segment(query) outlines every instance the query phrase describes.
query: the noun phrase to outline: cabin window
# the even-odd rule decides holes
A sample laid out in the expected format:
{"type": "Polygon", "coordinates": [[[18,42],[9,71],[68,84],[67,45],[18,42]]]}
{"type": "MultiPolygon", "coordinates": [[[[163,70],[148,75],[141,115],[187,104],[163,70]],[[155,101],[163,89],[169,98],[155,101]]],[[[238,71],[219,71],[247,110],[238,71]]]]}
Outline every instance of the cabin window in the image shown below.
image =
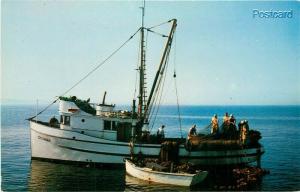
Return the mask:
{"type": "Polygon", "coordinates": [[[117,129],[117,123],[114,121],[112,121],[112,130],[116,131],[117,129]]]}
{"type": "Polygon", "coordinates": [[[109,121],[105,120],[104,123],[104,130],[112,130],[116,131],[117,129],[117,123],[114,121],[109,121]]]}
{"type": "Polygon", "coordinates": [[[61,116],[61,123],[64,125],[70,125],[70,116],[61,116]]]}
{"type": "Polygon", "coordinates": [[[104,120],[104,130],[111,130],[111,121],[108,121],[104,120]]]}

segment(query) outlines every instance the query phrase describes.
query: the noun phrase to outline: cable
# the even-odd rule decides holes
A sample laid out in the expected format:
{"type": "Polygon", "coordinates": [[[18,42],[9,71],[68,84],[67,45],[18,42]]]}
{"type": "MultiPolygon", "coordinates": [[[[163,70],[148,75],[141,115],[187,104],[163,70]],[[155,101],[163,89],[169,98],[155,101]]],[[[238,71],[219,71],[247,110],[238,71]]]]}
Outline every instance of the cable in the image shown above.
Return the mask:
{"type": "Polygon", "coordinates": [[[166,24],[172,21],[173,20],[169,20],[165,22],[163,22],[161,23],[148,28],[149,29],[155,28],[164,24],[166,24]]]}
{"type": "Polygon", "coordinates": [[[136,97],[137,87],[138,78],[138,74],[139,72],[137,71],[141,70],[139,68],[140,56],[141,42],[142,41],[139,41],[138,52],[138,56],[136,68],[135,79],[135,85],[133,99],[137,98],[136,97]]]}
{"type": "Polygon", "coordinates": [[[148,31],[146,32],[151,32],[162,37],[169,37],[167,35],[154,31],[148,28],[144,28],[148,31]]]}
{"type": "Polygon", "coordinates": [[[178,113],[179,121],[180,128],[181,138],[183,138],[182,131],[182,123],[180,109],[179,104],[179,100],[177,88],[176,74],[174,71],[174,77],[175,81],[174,79],[175,84],[175,88],[177,103],[177,109],[178,113]]]}
{"type": "MultiPolygon", "coordinates": [[[[95,71],[99,68],[114,55],[123,47],[141,30],[141,28],[140,28],[132,35],[120,46],[115,50],[105,59],[95,67],[88,73],[82,78],[77,82],[70,88],[63,93],[59,95],[62,96],[70,91],[74,88],[84,80],[95,71]]],[[[41,111],[34,116],[27,119],[27,120],[31,120],[37,116],[45,111],[58,100],[59,100],[59,97],[56,99],[51,103],[47,106],[41,111]]]]}
{"type": "Polygon", "coordinates": [[[56,103],[56,102],[59,98],[58,96],[58,98],[53,101],[53,102],[48,105],[41,111],[34,116],[26,119],[27,120],[31,120],[39,115],[45,111],[51,106],[55,103],[56,103]]]}
{"type": "Polygon", "coordinates": [[[66,94],[67,93],[79,84],[95,71],[100,67],[115,54],[126,44],[136,35],[141,28],[139,28],[136,32],[119,47],[114,51],[104,60],[94,68],[86,75],[76,83],[70,88],[62,94],[61,95],[61,96],[66,94]]]}
{"type": "Polygon", "coordinates": [[[181,138],[183,138],[182,131],[182,122],[180,110],[179,100],[177,88],[177,83],[176,76],[177,78],[176,69],[176,43],[177,45],[176,40],[176,34],[174,34],[174,40],[175,38],[174,47],[174,55],[173,53],[174,57],[174,61],[173,59],[174,65],[174,76],[173,74],[175,86],[176,97],[177,103],[177,107],[179,122],[180,130],[181,138]]]}

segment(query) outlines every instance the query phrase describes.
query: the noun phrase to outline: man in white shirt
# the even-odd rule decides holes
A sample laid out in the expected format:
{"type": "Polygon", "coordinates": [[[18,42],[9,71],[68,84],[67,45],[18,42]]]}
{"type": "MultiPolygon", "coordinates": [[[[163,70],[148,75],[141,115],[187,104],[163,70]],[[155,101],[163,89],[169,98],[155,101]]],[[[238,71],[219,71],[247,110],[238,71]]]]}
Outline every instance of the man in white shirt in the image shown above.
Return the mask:
{"type": "Polygon", "coordinates": [[[164,129],[165,125],[162,125],[162,126],[158,128],[157,135],[158,140],[160,141],[165,138],[164,129]]]}

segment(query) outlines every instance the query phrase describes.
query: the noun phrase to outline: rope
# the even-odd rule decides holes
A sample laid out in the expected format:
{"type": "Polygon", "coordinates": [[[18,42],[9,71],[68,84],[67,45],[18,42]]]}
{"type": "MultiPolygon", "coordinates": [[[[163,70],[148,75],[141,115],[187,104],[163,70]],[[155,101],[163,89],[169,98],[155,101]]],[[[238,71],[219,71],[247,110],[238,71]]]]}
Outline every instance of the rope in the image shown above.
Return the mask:
{"type": "MultiPolygon", "coordinates": [[[[105,59],[95,67],[82,78],[77,82],[70,88],[63,93],[59,95],[62,96],[66,94],[74,88],[89,76],[104,64],[123,47],[141,30],[141,28],[140,28],[132,35],[122,44],[116,49],[105,59]]],[[[58,100],[59,100],[59,97],[56,99],[51,103],[47,106],[41,111],[39,113],[32,117],[27,119],[28,120],[30,120],[34,118],[45,111],[58,100]]]]}
{"type": "Polygon", "coordinates": [[[34,116],[27,119],[25,120],[31,120],[39,115],[45,111],[51,106],[55,103],[56,103],[56,102],[59,98],[58,96],[58,98],[53,101],[53,102],[48,105],[41,111],[34,116]]]}
{"type": "Polygon", "coordinates": [[[161,23],[148,28],[149,29],[155,28],[168,23],[172,21],[173,20],[169,20],[165,22],[163,22],[161,23]]]}
{"type": "Polygon", "coordinates": [[[183,138],[182,131],[182,121],[180,112],[179,101],[178,93],[177,88],[176,74],[174,70],[174,77],[175,81],[174,79],[175,84],[175,88],[177,103],[177,109],[178,113],[179,121],[180,128],[181,138],[183,138]]]}
{"type": "Polygon", "coordinates": [[[182,122],[180,110],[179,100],[177,87],[176,72],[176,34],[174,34],[174,40],[175,38],[174,45],[174,61],[173,59],[174,65],[174,76],[173,74],[174,79],[175,89],[176,95],[177,107],[178,117],[180,129],[181,138],[183,138],[182,131],[182,122]]]}
{"type": "Polygon", "coordinates": [[[147,29],[147,32],[151,32],[162,37],[169,37],[167,35],[157,32],[154,31],[148,28],[144,28],[147,29]]]}
{"type": "Polygon", "coordinates": [[[88,73],[81,79],[70,88],[62,94],[60,95],[64,95],[74,88],[84,80],[95,71],[100,67],[115,54],[133,38],[138,32],[142,28],[139,28],[135,33],[120,46],[114,51],[105,59],[99,64],[88,73]]]}
{"type": "MultiPolygon", "coordinates": [[[[156,120],[159,109],[161,103],[163,92],[163,88],[165,83],[168,66],[169,62],[167,61],[169,61],[169,57],[167,58],[166,59],[166,65],[164,70],[166,71],[165,74],[166,75],[162,75],[159,81],[159,85],[161,85],[161,80],[162,82],[162,86],[159,86],[161,90],[160,91],[160,95],[158,92],[157,97],[159,98],[157,107],[156,108],[156,113],[154,117],[156,118],[153,121],[153,125],[150,130],[150,132],[153,127],[156,120]]],[[[159,93],[159,90],[158,91],[159,93]]]]}

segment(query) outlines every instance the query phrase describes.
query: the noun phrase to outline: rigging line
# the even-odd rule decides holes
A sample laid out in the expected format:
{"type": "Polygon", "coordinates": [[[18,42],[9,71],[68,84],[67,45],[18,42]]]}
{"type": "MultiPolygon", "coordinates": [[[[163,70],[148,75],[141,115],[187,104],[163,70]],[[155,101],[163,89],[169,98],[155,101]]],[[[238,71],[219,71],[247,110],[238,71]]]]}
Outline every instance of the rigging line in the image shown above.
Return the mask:
{"type": "MultiPolygon", "coordinates": [[[[165,101],[167,94],[169,91],[170,86],[167,87],[167,90],[164,90],[164,85],[165,87],[167,77],[169,62],[169,58],[167,58],[166,63],[167,63],[164,70],[167,71],[160,77],[159,81],[159,85],[155,92],[155,102],[151,105],[153,106],[154,104],[153,111],[151,106],[151,113],[149,119],[153,118],[154,115],[154,118],[151,129],[153,128],[156,120],[157,116],[161,103],[162,103],[165,101]]],[[[170,84],[172,79],[171,78],[168,84],[170,84]]]]}
{"type": "MultiPolygon", "coordinates": [[[[157,106],[157,102],[158,92],[159,92],[161,87],[160,85],[160,81],[161,77],[160,77],[158,86],[157,87],[155,90],[155,91],[154,95],[153,100],[150,105],[149,109],[150,113],[149,115],[149,119],[153,119],[152,118],[156,110],[157,106]]],[[[154,122],[153,125],[151,126],[154,126],[154,122]]]]}
{"type": "MultiPolygon", "coordinates": [[[[167,74],[168,67],[169,63],[168,60],[169,62],[169,58],[170,57],[166,58],[166,65],[164,71],[165,69],[165,73],[164,76],[161,76],[160,82],[162,81],[162,87],[161,85],[160,88],[161,86],[160,91],[160,95],[158,95],[159,99],[159,101],[156,109],[156,113],[154,117],[155,117],[154,122],[153,120],[153,125],[150,130],[151,132],[151,130],[154,126],[157,116],[160,106],[162,98],[163,93],[163,89],[164,87],[167,74]]],[[[161,83],[158,83],[160,84],[161,84],[161,83]]]]}
{"type": "Polygon", "coordinates": [[[174,50],[173,54],[174,58],[173,57],[174,61],[173,59],[174,64],[173,62],[174,68],[174,73],[173,78],[174,76],[175,89],[176,95],[177,105],[177,109],[179,121],[180,130],[181,138],[183,138],[182,131],[182,122],[180,110],[179,98],[178,93],[177,86],[177,82],[176,75],[177,77],[176,70],[176,53],[177,37],[176,39],[177,35],[175,33],[174,35],[174,39],[175,39],[174,43],[174,47],[173,51],[174,50]]]}
{"type": "MultiPolygon", "coordinates": [[[[149,119],[152,119],[153,115],[155,117],[154,114],[158,106],[157,104],[158,100],[158,98],[157,100],[159,90],[157,90],[161,88],[159,86],[158,88],[155,92],[155,95],[154,100],[151,106],[151,114],[149,115],[149,119]]],[[[152,120],[151,123],[152,121],[152,126],[150,126],[152,130],[152,127],[153,129],[155,122],[155,118],[153,122],[152,120]]]]}
{"type": "MultiPolygon", "coordinates": [[[[59,96],[62,96],[69,92],[71,90],[79,84],[95,71],[100,67],[114,55],[123,47],[141,30],[141,28],[140,28],[132,35],[120,46],[115,50],[105,59],[99,64],[95,67],[81,79],[70,88],[62,94],[59,96]]],[[[59,97],[56,99],[51,103],[47,106],[41,111],[34,116],[27,119],[27,120],[31,120],[39,115],[45,111],[58,100],[59,100],[59,97]]]]}
{"type": "Polygon", "coordinates": [[[176,60],[176,49],[177,45],[176,47],[177,43],[177,36],[178,35],[174,34],[174,40],[175,38],[174,43],[174,47],[173,51],[174,49],[173,56],[174,56],[173,61],[174,69],[174,73],[176,73],[176,65],[177,67],[176,63],[177,65],[176,60]]]}
{"type": "Polygon", "coordinates": [[[158,85],[155,90],[154,97],[154,98],[150,105],[149,109],[150,113],[149,118],[153,118],[152,117],[155,112],[158,105],[157,105],[159,93],[161,90],[161,82],[163,75],[161,72],[158,80],[158,85]]]}
{"type": "MultiPolygon", "coordinates": [[[[159,101],[157,106],[156,108],[156,112],[154,117],[153,124],[150,130],[151,131],[154,126],[155,122],[157,118],[158,111],[159,111],[163,95],[163,89],[165,82],[167,74],[166,76],[166,73],[164,77],[162,77],[162,84],[161,88],[160,95],[158,95],[159,98],[158,102],[159,101]]],[[[167,65],[166,68],[168,65],[167,63],[167,65]]]]}
{"type": "Polygon", "coordinates": [[[156,107],[156,111],[154,117],[153,123],[151,129],[150,127],[150,132],[154,126],[155,122],[156,122],[157,116],[160,106],[162,98],[163,93],[163,89],[166,77],[166,74],[163,78],[163,84],[160,89],[160,95],[158,92],[158,99],[157,97],[158,101],[158,105],[156,107]]]}
{"type": "Polygon", "coordinates": [[[160,85],[156,88],[153,101],[152,100],[151,105],[149,109],[150,109],[149,119],[153,119],[152,118],[155,112],[158,105],[157,106],[158,98],[157,100],[158,94],[158,93],[160,90],[161,85],[160,87],[160,85]]]}
{"type": "Polygon", "coordinates": [[[165,22],[163,22],[161,23],[148,28],[149,29],[155,28],[168,23],[172,21],[173,20],[169,20],[165,22]]]}
{"type": "MultiPolygon", "coordinates": [[[[162,99],[162,102],[165,102],[166,100],[166,96],[169,95],[169,94],[171,90],[171,88],[174,88],[170,86],[167,86],[165,92],[165,93],[162,99]]],[[[172,78],[167,81],[166,79],[167,83],[165,84],[169,85],[172,85],[173,78],[172,78]]]]}
{"type": "MultiPolygon", "coordinates": [[[[176,33],[174,33],[173,38],[175,39],[174,44],[174,49],[170,50],[173,54],[172,53],[173,57],[173,66],[174,70],[173,74],[174,73],[176,73],[176,62],[175,63],[176,58],[175,60],[176,56],[176,33]]],[[[167,84],[167,85],[171,85],[172,82],[174,78],[174,74],[173,75],[172,77],[167,84]]],[[[169,91],[171,87],[172,86],[168,86],[166,92],[165,92],[166,94],[169,93],[169,91]]],[[[163,99],[163,102],[166,98],[166,95],[165,95],[163,99]]],[[[175,78],[176,76],[176,74],[175,74],[175,78]]]]}
{"type": "Polygon", "coordinates": [[[148,31],[146,32],[150,32],[153,33],[162,37],[169,37],[167,35],[154,31],[148,28],[144,28],[148,31]]]}
{"type": "Polygon", "coordinates": [[[138,52],[138,58],[136,67],[135,82],[135,86],[133,98],[134,100],[136,97],[137,87],[138,77],[139,71],[138,73],[139,69],[140,55],[140,50],[141,52],[140,48],[141,50],[141,41],[139,41],[138,52]]]}
{"type": "Polygon", "coordinates": [[[56,102],[59,98],[58,96],[58,98],[53,101],[53,102],[48,105],[41,111],[35,115],[31,117],[26,119],[27,120],[31,120],[39,115],[45,111],[51,106],[55,103],[56,103],[56,102]]]}
{"type": "MultiPolygon", "coordinates": [[[[154,110],[153,111],[152,110],[153,105],[153,101],[150,107],[150,111],[151,117],[151,119],[156,110],[156,115],[153,117],[155,117],[154,122],[155,122],[157,114],[159,109],[159,104],[160,106],[162,96],[160,95],[159,94],[159,93],[163,88],[165,80],[165,78],[167,74],[167,70],[169,62],[167,61],[169,61],[169,57],[167,57],[165,61],[165,65],[163,69],[161,70],[160,75],[158,82],[158,86],[155,91],[155,93],[154,100],[155,100],[154,104],[156,104],[158,100],[157,100],[160,96],[159,103],[157,106],[154,106],[154,110]],[[164,75],[163,71],[165,71],[166,69],[165,76],[162,75],[164,75]],[[161,87],[161,83],[163,79],[163,84],[161,87]],[[151,115],[151,111],[154,112],[151,115]]],[[[171,49],[168,49],[167,54],[169,55],[171,49]]],[[[154,126],[154,123],[153,124],[154,126]]]]}
{"type": "Polygon", "coordinates": [[[177,88],[176,74],[174,72],[174,77],[175,81],[174,79],[175,84],[175,88],[177,103],[177,109],[179,118],[179,122],[180,128],[181,138],[183,138],[182,131],[182,122],[180,110],[179,104],[179,100],[177,88]]]}
{"type": "MultiPolygon", "coordinates": [[[[166,99],[166,96],[169,94],[171,86],[167,86],[166,90],[164,91],[164,95],[162,96],[161,103],[164,103],[166,99]]],[[[174,79],[170,79],[167,84],[167,85],[171,85],[171,84],[173,80],[174,79]]],[[[150,117],[151,119],[152,117],[154,112],[153,111],[150,117]]],[[[152,110],[155,111],[156,111],[156,109],[152,110]]],[[[157,103],[156,101],[155,105],[157,103]]]]}
{"type": "Polygon", "coordinates": [[[67,93],[79,84],[95,71],[100,67],[115,54],[124,46],[139,32],[141,28],[140,28],[122,44],[105,59],[99,64],[95,67],[81,79],[70,88],[62,94],[60,95],[65,95],[67,93]]]}
{"type": "MultiPolygon", "coordinates": [[[[166,96],[169,94],[171,86],[167,86],[166,90],[164,91],[164,95],[162,96],[161,103],[164,103],[166,99],[166,96]]],[[[156,112],[156,106],[153,110],[149,119],[151,119],[154,113],[155,110],[156,112]]],[[[174,79],[170,79],[167,84],[167,85],[171,85],[171,84],[173,80],[174,79]]],[[[154,105],[157,106],[156,103],[157,103],[156,101],[154,105]]]]}

